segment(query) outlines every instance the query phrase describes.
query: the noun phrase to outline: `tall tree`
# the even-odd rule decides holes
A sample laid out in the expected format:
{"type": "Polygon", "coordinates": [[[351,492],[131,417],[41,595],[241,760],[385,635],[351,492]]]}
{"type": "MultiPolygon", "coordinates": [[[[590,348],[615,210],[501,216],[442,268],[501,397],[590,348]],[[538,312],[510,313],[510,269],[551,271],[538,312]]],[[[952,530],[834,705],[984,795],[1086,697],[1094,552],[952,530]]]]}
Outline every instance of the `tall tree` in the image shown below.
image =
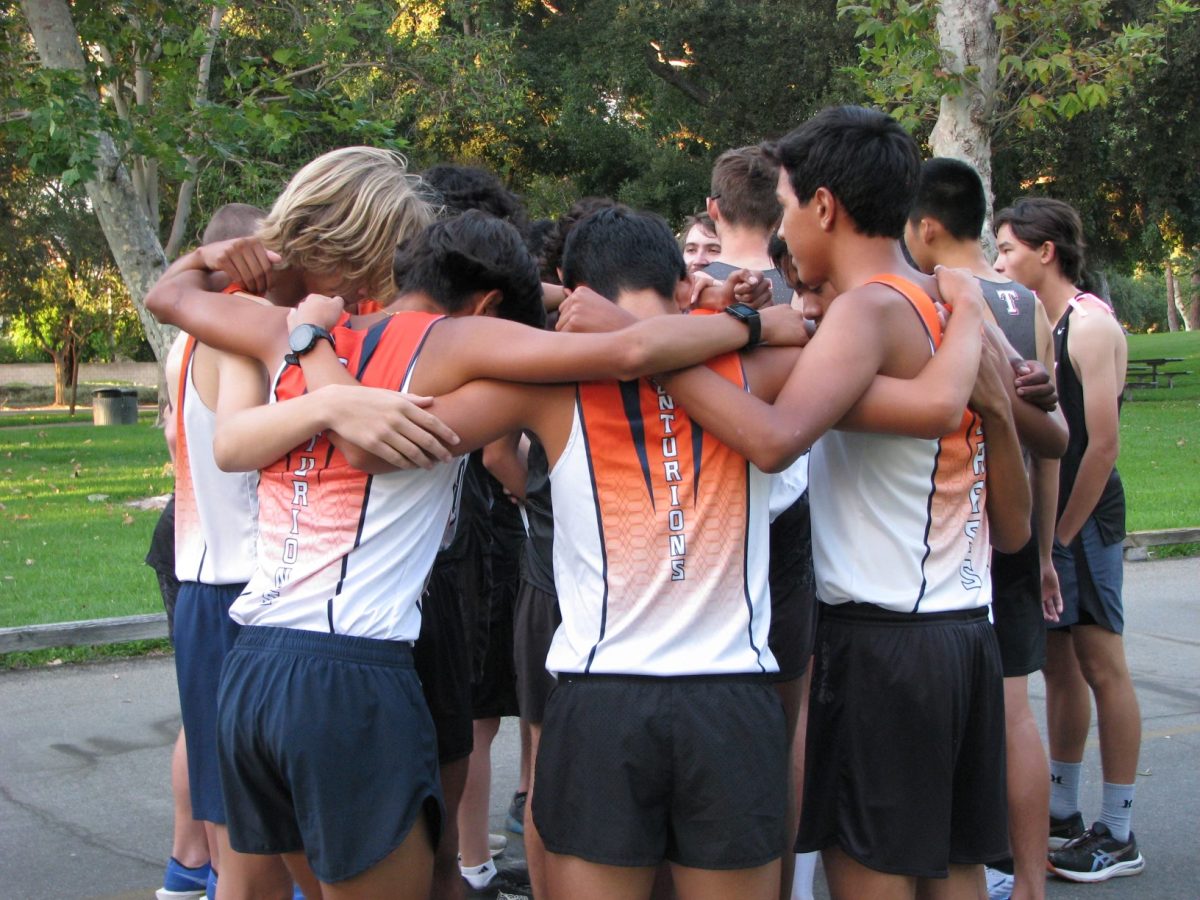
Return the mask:
{"type": "Polygon", "coordinates": [[[940,4],[931,0],[839,0],[839,10],[857,23],[857,34],[865,39],[860,49],[859,81],[872,99],[916,130],[937,116],[929,139],[934,154],[961,158],[975,165],[983,175],[991,198],[991,161],[995,145],[1014,131],[1063,121],[1106,104],[1130,87],[1135,78],[1160,62],[1169,24],[1195,14],[1196,8],[1188,3],[1162,0],[1140,21],[1121,21],[1110,0],[944,0],[940,4]]]}

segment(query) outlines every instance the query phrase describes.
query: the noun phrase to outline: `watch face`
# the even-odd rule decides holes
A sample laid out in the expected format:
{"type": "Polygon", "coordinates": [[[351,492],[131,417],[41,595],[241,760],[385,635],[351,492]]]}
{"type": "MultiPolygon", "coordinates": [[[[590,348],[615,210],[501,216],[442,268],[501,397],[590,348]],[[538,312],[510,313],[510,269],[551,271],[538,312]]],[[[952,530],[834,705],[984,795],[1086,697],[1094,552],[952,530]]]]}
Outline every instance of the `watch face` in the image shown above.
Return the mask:
{"type": "Polygon", "coordinates": [[[310,349],[318,338],[317,329],[312,324],[304,323],[292,330],[289,336],[289,344],[290,348],[293,353],[303,353],[310,349]]]}

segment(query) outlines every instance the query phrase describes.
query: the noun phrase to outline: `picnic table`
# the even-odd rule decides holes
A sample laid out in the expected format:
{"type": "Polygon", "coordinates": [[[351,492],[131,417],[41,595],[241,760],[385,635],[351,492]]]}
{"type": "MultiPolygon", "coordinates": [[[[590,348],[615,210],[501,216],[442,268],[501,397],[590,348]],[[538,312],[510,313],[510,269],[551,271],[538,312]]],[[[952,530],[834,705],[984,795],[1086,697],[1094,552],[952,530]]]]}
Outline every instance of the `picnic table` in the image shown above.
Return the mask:
{"type": "Polygon", "coordinates": [[[1127,369],[1126,386],[1130,388],[1137,387],[1148,387],[1157,388],[1161,386],[1160,380],[1166,379],[1166,387],[1171,388],[1175,377],[1192,374],[1184,371],[1159,371],[1165,366],[1183,361],[1183,358],[1140,358],[1128,360],[1127,369]]]}

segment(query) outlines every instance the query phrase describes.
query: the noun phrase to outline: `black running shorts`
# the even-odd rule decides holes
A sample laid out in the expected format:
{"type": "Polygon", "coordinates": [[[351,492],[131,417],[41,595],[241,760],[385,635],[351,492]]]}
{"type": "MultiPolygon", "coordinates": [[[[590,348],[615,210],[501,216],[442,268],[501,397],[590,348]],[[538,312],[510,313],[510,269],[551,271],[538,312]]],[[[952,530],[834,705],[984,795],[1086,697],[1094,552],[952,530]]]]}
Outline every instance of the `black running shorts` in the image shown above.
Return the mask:
{"type": "Polygon", "coordinates": [[[1003,687],[996,639],[983,609],[960,612],[915,614],[893,613],[864,603],[822,607],[817,634],[807,733],[805,782],[797,853],[837,846],[860,864],[879,872],[929,878],[946,877],[949,864],[986,864],[1008,857],[1003,687]]]}
{"type": "Polygon", "coordinates": [[[786,847],[785,808],[789,752],[782,707],[771,683],[759,676],[657,678],[632,676],[578,676],[562,674],[547,706],[537,763],[537,788],[532,799],[534,819],[547,850],[607,865],[642,867],[658,865],[662,860],[702,869],[735,869],[759,867],[781,856],[786,847]]]}

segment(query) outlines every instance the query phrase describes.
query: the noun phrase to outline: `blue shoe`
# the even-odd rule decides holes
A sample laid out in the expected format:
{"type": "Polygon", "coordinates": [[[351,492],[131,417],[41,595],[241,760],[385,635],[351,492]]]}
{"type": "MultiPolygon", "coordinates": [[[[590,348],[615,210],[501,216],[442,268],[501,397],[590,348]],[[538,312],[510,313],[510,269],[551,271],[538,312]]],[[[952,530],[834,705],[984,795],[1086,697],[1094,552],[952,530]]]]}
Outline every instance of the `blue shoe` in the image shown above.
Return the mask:
{"type": "Polygon", "coordinates": [[[206,863],[199,867],[191,868],[185,867],[172,856],[168,862],[165,870],[162,888],[156,891],[156,900],[197,900],[205,896],[207,885],[211,872],[210,864],[206,863]]]}
{"type": "Polygon", "coordinates": [[[217,872],[210,869],[207,880],[206,887],[206,895],[207,900],[216,900],[217,894],[217,883],[218,877],[217,872]]]}
{"type": "Polygon", "coordinates": [[[527,792],[522,792],[515,793],[508,809],[506,820],[506,829],[512,833],[524,835],[524,814],[527,797],[527,792]]]}
{"type": "Polygon", "coordinates": [[[294,885],[293,900],[306,900],[305,896],[299,885],[294,885]]]}

